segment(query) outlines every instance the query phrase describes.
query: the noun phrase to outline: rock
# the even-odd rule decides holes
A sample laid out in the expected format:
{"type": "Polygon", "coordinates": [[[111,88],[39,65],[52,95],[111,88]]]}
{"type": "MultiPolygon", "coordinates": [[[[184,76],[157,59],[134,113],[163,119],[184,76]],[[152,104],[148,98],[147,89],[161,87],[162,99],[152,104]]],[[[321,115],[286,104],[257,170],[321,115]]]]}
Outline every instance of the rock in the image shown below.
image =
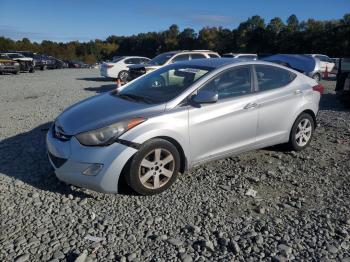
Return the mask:
{"type": "Polygon", "coordinates": [[[183,243],[180,239],[176,238],[170,238],[172,239],[168,239],[167,242],[175,246],[182,246],[183,244],[183,243]]]}
{"type": "Polygon", "coordinates": [[[15,262],[24,262],[29,260],[30,255],[28,254],[24,254],[19,256],[15,259],[15,262]]]}
{"type": "Polygon", "coordinates": [[[81,206],[83,206],[87,204],[88,202],[88,200],[89,199],[85,198],[83,199],[79,202],[80,207],[81,206]]]}
{"type": "Polygon", "coordinates": [[[333,245],[329,245],[328,244],[327,249],[330,253],[334,254],[338,253],[338,248],[337,248],[333,245]]]}
{"type": "Polygon", "coordinates": [[[250,196],[254,198],[256,197],[257,193],[258,192],[253,189],[252,188],[248,189],[248,190],[245,194],[246,196],[250,196]]]}
{"type": "Polygon", "coordinates": [[[193,261],[192,257],[188,254],[184,254],[181,259],[182,261],[183,262],[192,262],[193,261]]]}
{"type": "Polygon", "coordinates": [[[213,252],[215,250],[214,245],[212,242],[213,241],[207,240],[204,242],[204,247],[208,250],[213,252]]]}
{"type": "Polygon", "coordinates": [[[127,257],[128,261],[133,261],[137,256],[137,254],[136,253],[132,253],[127,257]]]}

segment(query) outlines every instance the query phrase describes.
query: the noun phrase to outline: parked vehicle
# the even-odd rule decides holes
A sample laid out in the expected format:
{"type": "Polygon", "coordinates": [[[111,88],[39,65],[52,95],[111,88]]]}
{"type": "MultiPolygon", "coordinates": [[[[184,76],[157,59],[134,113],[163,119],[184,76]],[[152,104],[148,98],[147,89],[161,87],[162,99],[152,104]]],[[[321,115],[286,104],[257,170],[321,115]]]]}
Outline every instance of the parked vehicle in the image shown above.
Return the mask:
{"type": "Polygon", "coordinates": [[[25,57],[24,55],[17,53],[2,53],[7,56],[13,60],[18,62],[20,65],[20,71],[24,71],[32,73],[35,72],[33,60],[33,58],[29,57],[25,57]]]}
{"type": "Polygon", "coordinates": [[[20,64],[16,61],[13,60],[9,57],[3,54],[0,54],[0,74],[7,73],[18,74],[20,71],[20,64]]]}
{"type": "Polygon", "coordinates": [[[59,179],[68,183],[98,191],[111,193],[118,192],[118,182],[123,177],[136,192],[145,195],[160,193],[172,185],[180,172],[184,172],[192,167],[202,163],[246,151],[287,142],[292,150],[302,150],[309,145],[316,125],[316,117],[323,88],[314,80],[292,69],[276,64],[260,61],[246,61],[227,59],[192,59],[191,61],[174,63],[149,73],[125,85],[119,89],[87,99],[70,107],[57,117],[47,135],[47,147],[50,161],[59,179]]]}
{"type": "Polygon", "coordinates": [[[319,59],[308,55],[281,54],[277,54],[277,55],[268,56],[261,59],[262,60],[281,64],[291,68],[300,72],[312,78],[318,82],[322,79],[322,77],[321,64],[319,59]]]}
{"type": "Polygon", "coordinates": [[[118,78],[124,83],[128,81],[129,75],[129,70],[128,66],[138,64],[144,64],[150,61],[150,59],[145,57],[133,56],[118,56],[120,57],[115,57],[112,62],[103,63],[101,66],[100,72],[101,76],[107,77],[110,78],[118,78]]]}
{"type": "Polygon", "coordinates": [[[349,107],[350,107],[350,58],[341,58],[340,60],[339,58],[337,77],[336,88],[335,90],[338,98],[342,101],[349,107]]]}
{"type": "Polygon", "coordinates": [[[229,58],[236,58],[248,60],[257,60],[258,58],[257,54],[250,54],[234,53],[228,53],[223,55],[222,56],[222,57],[229,58]]]}
{"type": "Polygon", "coordinates": [[[327,71],[330,72],[332,71],[335,65],[335,64],[327,55],[317,54],[310,54],[311,56],[320,60],[321,62],[321,71],[323,74],[326,70],[327,67],[327,71]]]}
{"type": "Polygon", "coordinates": [[[132,80],[144,74],[152,71],[166,65],[177,62],[182,61],[186,61],[195,59],[214,58],[220,58],[219,54],[209,50],[197,50],[189,51],[174,51],[163,53],[157,56],[145,64],[129,66],[129,80],[132,80]]]}
{"type": "Polygon", "coordinates": [[[46,68],[46,60],[40,55],[36,53],[29,51],[14,51],[17,53],[23,54],[24,56],[33,58],[34,68],[36,69],[45,70],[46,68]]]}

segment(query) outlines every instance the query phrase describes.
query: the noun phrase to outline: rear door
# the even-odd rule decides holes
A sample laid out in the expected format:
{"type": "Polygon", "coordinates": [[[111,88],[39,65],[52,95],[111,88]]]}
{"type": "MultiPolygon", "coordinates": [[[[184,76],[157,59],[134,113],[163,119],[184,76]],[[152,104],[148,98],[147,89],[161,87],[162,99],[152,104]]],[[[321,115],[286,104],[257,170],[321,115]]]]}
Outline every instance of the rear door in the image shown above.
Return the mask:
{"type": "Polygon", "coordinates": [[[255,65],[254,69],[256,77],[257,87],[257,92],[256,92],[259,108],[257,132],[257,143],[258,147],[271,145],[282,142],[289,137],[290,126],[303,94],[303,86],[298,86],[297,81],[294,82],[296,74],[286,69],[269,65],[255,65]]]}
{"type": "Polygon", "coordinates": [[[255,96],[253,92],[253,80],[250,65],[231,68],[227,70],[215,77],[202,87],[198,92],[205,90],[217,91],[219,95],[218,101],[213,104],[204,104],[197,106],[190,107],[189,112],[189,128],[190,144],[192,160],[194,164],[207,160],[217,158],[231,153],[244,151],[254,147],[255,141],[258,112],[256,106],[257,105],[255,96]]]}

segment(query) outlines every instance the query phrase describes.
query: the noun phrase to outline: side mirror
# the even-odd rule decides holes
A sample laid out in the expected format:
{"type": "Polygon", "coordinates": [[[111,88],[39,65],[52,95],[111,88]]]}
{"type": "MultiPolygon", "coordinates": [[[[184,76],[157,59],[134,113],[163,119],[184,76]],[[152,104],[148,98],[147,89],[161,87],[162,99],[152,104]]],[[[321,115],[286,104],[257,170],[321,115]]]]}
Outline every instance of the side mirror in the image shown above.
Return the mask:
{"type": "Polygon", "coordinates": [[[216,103],[218,100],[218,93],[214,91],[210,91],[204,90],[203,91],[199,91],[196,95],[193,96],[191,100],[195,103],[198,104],[212,103],[216,103]]]}

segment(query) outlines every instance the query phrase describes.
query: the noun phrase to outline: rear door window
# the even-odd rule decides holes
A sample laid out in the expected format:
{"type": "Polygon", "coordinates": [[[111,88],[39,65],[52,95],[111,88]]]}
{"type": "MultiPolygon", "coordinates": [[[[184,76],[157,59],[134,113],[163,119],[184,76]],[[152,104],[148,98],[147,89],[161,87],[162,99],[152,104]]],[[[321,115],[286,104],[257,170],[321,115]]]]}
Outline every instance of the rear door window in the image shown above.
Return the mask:
{"type": "Polygon", "coordinates": [[[220,56],[216,54],[210,53],[207,55],[211,58],[219,58],[220,56]]]}
{"type": "Polygon", "coordinates": [[[296,78],[296,74],[293,73],[289,71],[278,67],[263,65],[255,65],[255,68],[258,85],[258,90],[261,91],[266,91],[275,89],[286,86],[290,83],[296,78]]]}
{"type": "Polygon", "coordinates": [[[205,55],[201,54],[191,54],[191,59],[201,59],[206,58],[205,55]]]}
{"type": "Polygon", "coordinates": [[[183,61],[187,61],[190,60],[190,55],[188,54],[181,54],[183,55],[179,55],[172,59],[173,64],[175,62],[183,61]]]}

